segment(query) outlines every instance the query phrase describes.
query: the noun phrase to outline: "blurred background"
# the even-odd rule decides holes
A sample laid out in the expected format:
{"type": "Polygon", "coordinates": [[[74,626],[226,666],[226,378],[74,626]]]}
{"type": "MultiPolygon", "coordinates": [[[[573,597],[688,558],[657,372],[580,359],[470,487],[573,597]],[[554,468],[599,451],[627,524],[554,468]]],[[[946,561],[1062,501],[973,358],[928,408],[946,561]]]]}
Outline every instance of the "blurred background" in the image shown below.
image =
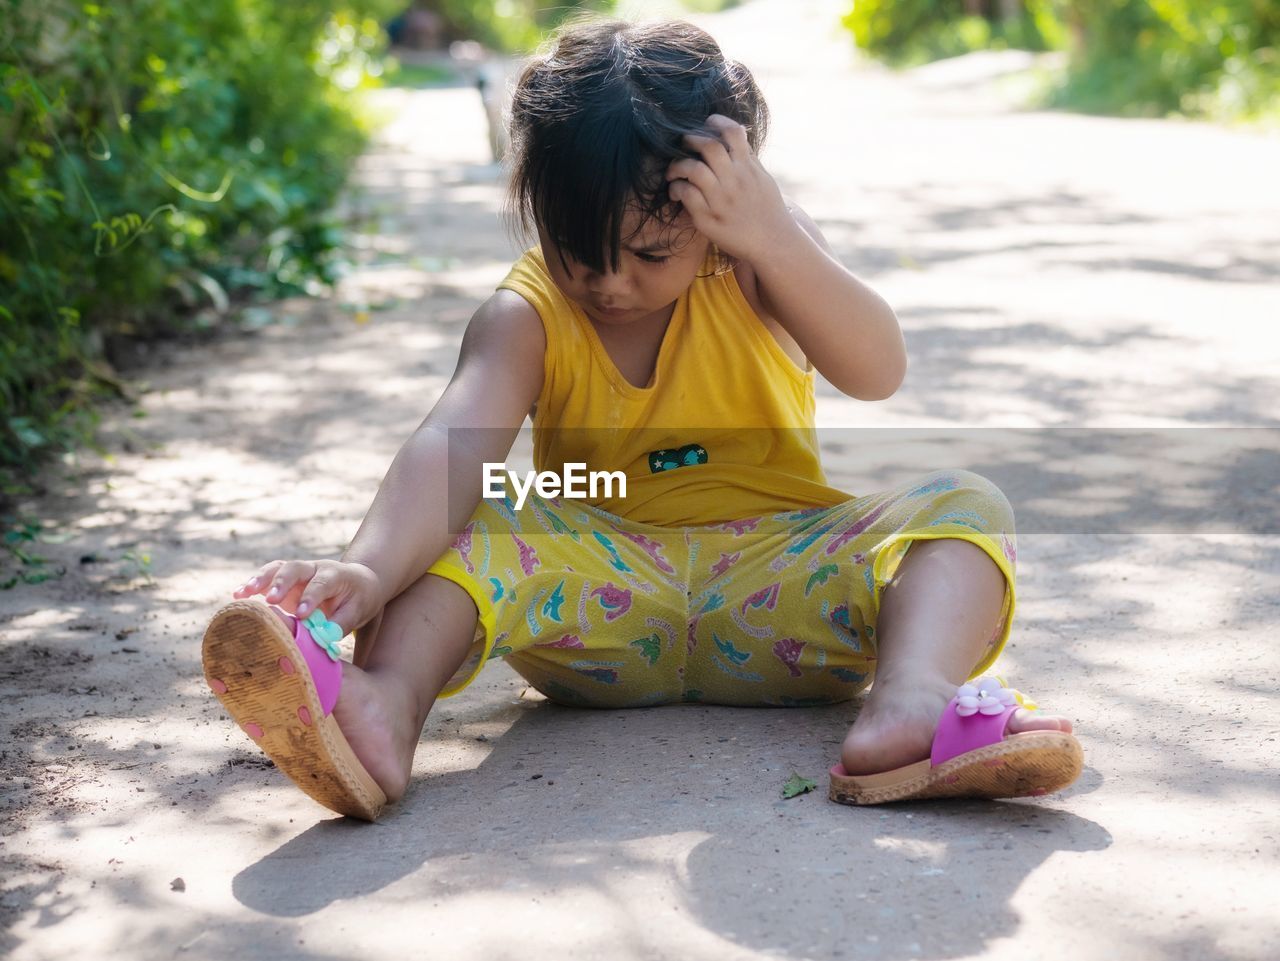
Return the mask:
{"type": "MultiPolygon", "coordinates": [[[[384,117],[366,95],[382,87],[471,86],[487,115],[495,163],[504,151],[501,108],[514,63],[569,15],[582,11],[677,16],[739,5],[732,0],[665,0],[629,4],[608,0],[547,4],[526,0],[199,0],[113,0],[0,0],[0,505],[37,490],[37,468],[51,456],[91,444],[102,402],[131,397],[127,363],[137,343],[202,336],[262,322],[262,305],[283,298],[330,293],[350,258],[351,216],[335,206],[355,162],[384,117]]],[[[1024,92],[1028,105],[1117,115],[1196,118],[1228,124],[1273,125],[1280,114],[1280,4],[1273,0],[855,0],[842,21],[851,47],[896,68],[983,50],[1026,50],[1035,80],[1024,92]]]]}

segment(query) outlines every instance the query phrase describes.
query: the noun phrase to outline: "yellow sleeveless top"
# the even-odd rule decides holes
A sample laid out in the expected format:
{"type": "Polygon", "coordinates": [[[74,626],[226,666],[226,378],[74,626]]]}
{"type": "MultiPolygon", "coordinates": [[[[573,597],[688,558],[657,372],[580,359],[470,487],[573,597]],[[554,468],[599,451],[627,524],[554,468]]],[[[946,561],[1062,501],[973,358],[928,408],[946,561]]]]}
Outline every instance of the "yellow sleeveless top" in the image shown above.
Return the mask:
{"type": "Polygon", "coordinates": [[[691,287],[677,301],[648,387],[630,384],[615,366],[585,313],[552,282],[539,247],[526,252],[498,287],[519,293],[537,310],[545,330],[544,381],[533,418],[534,468],[563,475],[564,464],[585,463],[587,471],[622,471],[626,476],[626,498],[597,489],[597,495],[583,498],[599,508],[637,522],[670,527],[702,525],[847,501],[851,495],[828,486],[820,464],[814,421],[814,370],[801,371],[746,302],[733,272],[713,276],[714,262],[710,257],[691,287]]]}

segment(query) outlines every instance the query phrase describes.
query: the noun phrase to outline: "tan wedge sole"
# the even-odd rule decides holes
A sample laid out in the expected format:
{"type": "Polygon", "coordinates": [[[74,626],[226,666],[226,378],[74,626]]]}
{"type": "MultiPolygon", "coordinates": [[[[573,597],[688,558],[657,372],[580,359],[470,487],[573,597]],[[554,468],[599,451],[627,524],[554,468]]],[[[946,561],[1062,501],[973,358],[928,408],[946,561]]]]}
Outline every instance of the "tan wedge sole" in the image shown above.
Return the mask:
{"type": "Polygon", "coordinates": [[[357,758],[333,717],[324,715],[314,681],[288,628],[265,604],[235,600],[217,612],[206,631],[203,642],[203,663],[206,680],[231,717],[299,788],[331,811],[370,821],[376,820],[388,799],[357,758]]]}
{"type": "Polygon", "coordinates": [[[1011,735],[999,742],[966,753],[933,768],[928,759],[888,772],[862,776],[831,774],[829,795],[832,800],[842,804],[865,805],[907,800],[958,797],[994,799],[1044,795],[1068,786],[1078,778],[1083,768],[1083,751],[1076,737],[1062,732],[1036,731],[1011,735]]]}

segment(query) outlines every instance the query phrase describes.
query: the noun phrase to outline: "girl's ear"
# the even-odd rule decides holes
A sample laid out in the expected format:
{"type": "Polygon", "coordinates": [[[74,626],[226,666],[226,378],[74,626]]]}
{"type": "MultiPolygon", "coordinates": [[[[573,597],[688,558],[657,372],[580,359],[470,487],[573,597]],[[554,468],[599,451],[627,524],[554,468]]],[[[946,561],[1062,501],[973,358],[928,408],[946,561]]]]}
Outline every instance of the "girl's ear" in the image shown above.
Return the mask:
{"type": "Polygon", "coordinates": [[[709,248],[709,252],[708,256],[712,259],[713,269],[712,276],[720,276],[729,272],[735,268],[737,264],[736,259],[729,255],[724,253],[713,241],[709,248]]]}
{"type": "Polygon", "coordinates": [[[736,265],[736,260],[722,251],[714,242],[709,242],[707,253],[698,273],[698,278],[718,277],[732,270],[736,265]]]}

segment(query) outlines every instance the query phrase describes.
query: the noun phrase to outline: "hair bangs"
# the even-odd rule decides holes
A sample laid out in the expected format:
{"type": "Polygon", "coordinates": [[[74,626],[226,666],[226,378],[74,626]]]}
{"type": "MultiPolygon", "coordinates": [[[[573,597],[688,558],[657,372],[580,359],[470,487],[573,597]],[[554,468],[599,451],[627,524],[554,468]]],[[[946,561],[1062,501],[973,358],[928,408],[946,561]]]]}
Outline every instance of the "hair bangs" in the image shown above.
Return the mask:
{"type": "Polygon", "coordinates": [[[642,157],[627,103],[615,101],[592,105],[558,131],[561,136],[545,137],[540,151],[531,161],[527,213],[559,249],[561,254],[597,272],[619,269],[623,226],[634,197],[642,157]]]}
{"type": "Polygon", "coordinates": [[[702,30],[680,21],[643,25],[606,21],[577,23],[561,34],[551,51],[529,62],[514,91],[511,118],[514,163],[509,208],[525,231],[538,226],[561,254],[597,272],[619,269],[624,228],[630,215],[636,215],[634,234],[655,222],[671,228],[684,208],[670,199],[665,173],[673,160],[701,156],[683,141],[686,134],[716,135],[706,127],[706,117],[716,112],[743,124],[754,151],[762,146],[768,122],[768,110],[749,70],[724,57],[715,41],[702,30]]]}

